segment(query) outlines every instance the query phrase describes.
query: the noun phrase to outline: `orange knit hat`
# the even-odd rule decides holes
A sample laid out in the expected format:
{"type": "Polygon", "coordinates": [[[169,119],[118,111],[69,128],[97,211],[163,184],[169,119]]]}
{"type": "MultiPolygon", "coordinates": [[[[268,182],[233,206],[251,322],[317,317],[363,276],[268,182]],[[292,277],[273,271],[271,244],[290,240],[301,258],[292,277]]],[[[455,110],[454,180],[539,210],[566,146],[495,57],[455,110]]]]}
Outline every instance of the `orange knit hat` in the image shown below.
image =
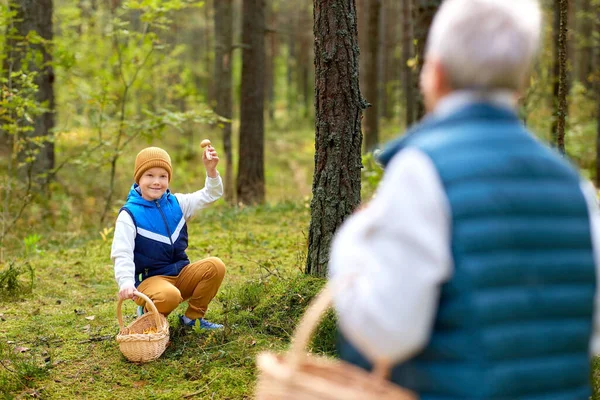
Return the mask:
{"type": "Polygon", "coordinates": [[[136,157],[134,173],[134,181],[139,184],[139,180],[146,170],[156,167],[160,167],[165,169],[168,173],[168,178],[170,183],[172,175],[171,159],[168,153],[163,149],[156,147],[149,147],[140,151],[136,157]]]}

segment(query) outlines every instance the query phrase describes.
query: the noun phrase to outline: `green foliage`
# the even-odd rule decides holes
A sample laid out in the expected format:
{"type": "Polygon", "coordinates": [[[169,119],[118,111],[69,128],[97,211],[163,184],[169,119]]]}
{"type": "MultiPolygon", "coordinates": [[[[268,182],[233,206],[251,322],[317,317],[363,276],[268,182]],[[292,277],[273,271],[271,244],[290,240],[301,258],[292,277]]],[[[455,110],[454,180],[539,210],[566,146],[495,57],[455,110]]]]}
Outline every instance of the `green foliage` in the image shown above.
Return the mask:
{"type": "Polygon", "coordinates": [[[15,266],[15,262],[9,262],[7,268],[0,270],[0,297],[8,298],[11,297],[17,297],[31,292],[33,287],[35,274],[34,271],[29,262],[25,262],[20,266],[15,266]],[[28,277],[29,282],[25,284],[24,279],[28,277]]]}
{"type": "Polygon", "coordinates": [[[23,240],[25,247],[25,257],[27,257],[35,254],[39,254],[42,252],[41,251],[38,247],[38,243],[39,243],[42,237],[40,235],[36,234],[31,234],[24,238],[23,240]]]}
{"type": "Polygon", "coordinates": [[[374,194],[383,176],[383,167],[376,162],[376,155],[372,152],[362,155],[362,162],[363,168],[361,171],[362,175],[361,184],[362,184],[361,191],[361,197],[364,201],[368,201],[374,194]]]}
{"type": "MultiPolygon", "coordinates": [[[[51,135],[32,136],[34,120],[46,111],[46,106],[37,100],[38,86],[36,82],[39,74],[36,70],[42,63],[39,45],[43,40],[34,32],[25,37],[19,36],[12,24],[8,24],[7,35],[12,40],[3,43],[3,53],[19,54],[16,60],[0,58],[0,142],[9,143],[8,155],[0,164],[1,175],[0,182],[0,192],[2,196],[0,204],[0,247],[3,247],[6,237],[10,234],[23,215],[24,211],[33,202],[35,194],[42,189],[48,171],[34,168],[41,150],[47,142],[53,141],[51,135]],[[4,64],[8,65],[6,71],[1,68],[4,64]]],[[[8,5],[0,4],[0,20],[6,22],[15,17],[15,13],[8,10],[8,5]]]]}

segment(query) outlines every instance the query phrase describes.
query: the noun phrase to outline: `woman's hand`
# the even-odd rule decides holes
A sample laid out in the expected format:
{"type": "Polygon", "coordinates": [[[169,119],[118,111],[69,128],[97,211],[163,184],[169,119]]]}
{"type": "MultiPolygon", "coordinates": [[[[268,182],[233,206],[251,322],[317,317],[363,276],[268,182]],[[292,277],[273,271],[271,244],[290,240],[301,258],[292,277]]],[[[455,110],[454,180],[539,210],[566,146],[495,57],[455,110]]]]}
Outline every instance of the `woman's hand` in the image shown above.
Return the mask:
{"type": "Polygon", "coordinates": [[[206,169],[207,173],[209,177],[214,178],[218,176],[218,173],[216,168],[219,161],[218,155],[216,151],[212,146],[213,145],[208,145],[204,150],[202,154],[202,160],[206,169]],[[207,152],[211,157],[210,159],[207,157],[207,152]]]}

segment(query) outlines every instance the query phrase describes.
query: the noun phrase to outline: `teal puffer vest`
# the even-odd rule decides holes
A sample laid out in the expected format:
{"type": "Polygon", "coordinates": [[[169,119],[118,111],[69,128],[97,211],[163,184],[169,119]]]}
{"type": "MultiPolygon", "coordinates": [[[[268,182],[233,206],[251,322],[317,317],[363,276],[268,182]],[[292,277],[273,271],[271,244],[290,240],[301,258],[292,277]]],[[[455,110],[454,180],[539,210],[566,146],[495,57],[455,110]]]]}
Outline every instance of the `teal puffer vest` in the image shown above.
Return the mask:
{"type": "MultiPolygon", "coordinates": [[[[580,189],[580,177],[571,166],[528,134],[514,113],[485,104],[474,104],[446,118],[426,122],[382,152],[381,161],[385,164],[398,152],[407,147],[418,148],[431,158],[440,176],[451,210],[451,247],[455,273],[443,287],[431,339],[425,349],[414,358],[394,368],[391,379],[402,386],[415,390],[423,400],[476,400],[490,399],[565,400],[588,399],[590,395],[589,352],[596,278],[587,205],[580,189]]],[[[339,347],[342,358],[368,368],[368,362],[342,338],[339,347]]]]}

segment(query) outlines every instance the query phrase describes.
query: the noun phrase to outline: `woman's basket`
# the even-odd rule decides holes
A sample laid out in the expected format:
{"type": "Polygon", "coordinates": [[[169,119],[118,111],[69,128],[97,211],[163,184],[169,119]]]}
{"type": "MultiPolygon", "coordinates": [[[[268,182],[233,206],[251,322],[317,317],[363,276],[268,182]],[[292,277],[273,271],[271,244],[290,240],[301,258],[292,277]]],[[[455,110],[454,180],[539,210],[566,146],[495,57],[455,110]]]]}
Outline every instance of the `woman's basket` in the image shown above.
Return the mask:
{"type": "Polygon", "coordinates": [[[123,299],[119,300],[117,308],[117,315],[120,328],[120,332],[116,337],[120,350],[127,359],[133,362],[143,363],[157,359],[165,350],[169,340],[169,325],[167,319],[161,314],[158,311],[152,300],[141,292],[135,291],[135,295],[145,300],[151,311],[139,317],[128,326],[124,327],[121,310],[123,299]]]}
{"type": "Polygon", "coordinates": [[[321,318],[331,303],[331,291],[326,287],[311,304],[302,318],[296,330],[290,351],[284,355],[277,355],[270,352],[264,352],[258,355],[257,360],[259,375],[256,390],[256,400],[272,400],[276,399],[299,400],[417,400],[416,394],[389,382],[386,378],[390,370],[389,365],[382,361],[375,363],[374,371],[370,373],[360,368],[343,361],[307,354],[305,350],[311,336],[321,318]]]}

